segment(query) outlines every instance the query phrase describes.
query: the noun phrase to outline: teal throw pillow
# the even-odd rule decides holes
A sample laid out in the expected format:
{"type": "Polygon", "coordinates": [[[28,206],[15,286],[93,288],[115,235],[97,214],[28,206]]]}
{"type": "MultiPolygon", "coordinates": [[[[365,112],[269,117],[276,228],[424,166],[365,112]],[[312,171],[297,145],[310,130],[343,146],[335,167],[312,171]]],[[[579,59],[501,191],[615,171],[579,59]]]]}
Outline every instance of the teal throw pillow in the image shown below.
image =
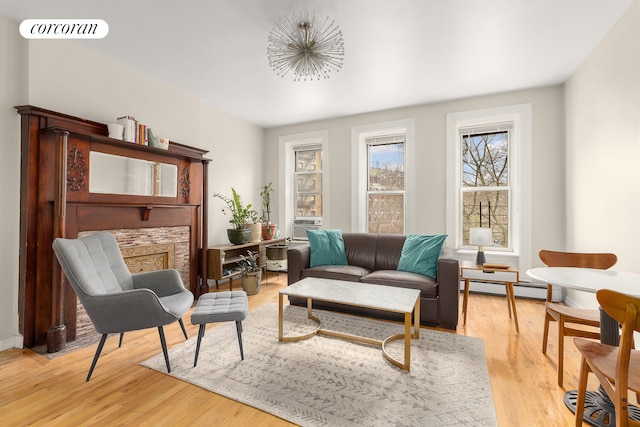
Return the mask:
{"type": "Polygon", "coordinates": [[[307,230],[307,235],[310,245],[310,267],[325,265],[346,265],[348,264],[341,230],[307,230]]]}
{"type": "Polygon", "coordinates": [[[438,258],[447,235],[432,235],[408,234],[404,243],[397,269],[397,270],[422,274],[433,278],[437,278],[437,264],[438,258]]]}

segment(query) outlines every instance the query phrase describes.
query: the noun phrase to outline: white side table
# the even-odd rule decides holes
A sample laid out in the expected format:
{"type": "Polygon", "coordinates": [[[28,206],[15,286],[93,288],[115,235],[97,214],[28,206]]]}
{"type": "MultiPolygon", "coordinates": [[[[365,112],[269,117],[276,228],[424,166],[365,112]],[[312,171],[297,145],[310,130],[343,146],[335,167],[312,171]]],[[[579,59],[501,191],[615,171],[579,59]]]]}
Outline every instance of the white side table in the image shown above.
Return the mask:
{"type": "Polygon", "coordinates": [[[460,264],[460,274],[465,284],[463,302],[463,324],[466,325],[470,281],[498,283],[504,283],[508,306],[509,317],[512,318],[512,311],[517,333],[519,330],[513,285],[519,281],[519,271],[512,265],[499,265],[504,268],[497,268],[498,264],[492,265],[478,265],[471,261],[462,261],[460,264]]]}

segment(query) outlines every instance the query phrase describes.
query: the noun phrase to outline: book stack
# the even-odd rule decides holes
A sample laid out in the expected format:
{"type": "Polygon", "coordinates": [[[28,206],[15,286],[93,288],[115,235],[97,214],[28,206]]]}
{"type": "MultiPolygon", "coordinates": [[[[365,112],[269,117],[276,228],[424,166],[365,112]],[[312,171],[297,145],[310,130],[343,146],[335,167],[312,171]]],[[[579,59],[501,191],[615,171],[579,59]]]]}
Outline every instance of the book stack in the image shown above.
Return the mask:
{"type": "Polygon", "coordinates": [[[143,124],[138,121],[132,116],[123,116],[117,118],[117,123],[122,125],[124,128],[124,135],[123,140],[129,142],[144,145],[149,145],[148,141],[147,130],[148,129],[147,125],[143,124]]]}

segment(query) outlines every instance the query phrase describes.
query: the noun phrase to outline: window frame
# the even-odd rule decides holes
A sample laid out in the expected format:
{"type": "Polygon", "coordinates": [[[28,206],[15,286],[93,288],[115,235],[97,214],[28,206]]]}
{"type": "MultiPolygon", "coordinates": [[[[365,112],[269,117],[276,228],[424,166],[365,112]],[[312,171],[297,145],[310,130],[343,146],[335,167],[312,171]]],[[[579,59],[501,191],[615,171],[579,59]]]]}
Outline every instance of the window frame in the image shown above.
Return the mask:
{"type": "Polygon", "coordinates": [[[522,272],[531,267],[532,263],[531,209],[532,133],[532,106],[528,103],[507,106],[474,110],[447,114],[446,119],[446,166],[447,170],[446,189],[446,230],[452,246],[457,249],[461,259],[474,259],[477,248],[462,245],[462,214],[461,205],[462,165],[460,136],[460,129],[502,123],[513,123],[510,145],[510,185],[512,189],[510,201],[511,218],[510,225],[511,250],[497,250],[494,246],[484,251],[491,256],[492,261],[514,263],[522,272]]]}
{"type": "Polygon", "coordinates": [[[367,160],[366,167],[367,180],[365,193],[366,201],[366,210],[367,232],[372,232],[369,230],[370,216],[370,205],[369,200],[372,195],[401,195],[403,199],[402,210],[402,218],[403,230],[399,234],[405,234],[406,230],[406,222],[407,218],[406,205],[407,200],[406,191],[406,180],[404,176],[406,169],[406,133],[390,135],[382,137],[378,136],[365,139],[367,160]],[[403,146],[403,189],[399,190],[370,190],[370,148],[373,146],[393,144],[399,144],[400,142],[403,146]]]}
{"type": "Polygon", "coordinates": [[[278,227],[283,235],[288,236],[293,236],[293,222],[295,218],[295,194],[294,189],[295,155],[294,148],[307,145],[309,146],[316,145],[321,146],[322,154],[322,217],[318,217],[322,220],[323,227],[330,225],[330,192],[329,183],[330,175],[328,130],[321,130],[319,131],[309,132],[297,134],[285,135],[279,137],[279,156],[281,164],[285,166],[280,168],[278,179],[278,186],[282,192],[282,197],[279,198],[279,222],[278,227]]]}
{"type": "Polygon", "coordinates": [[[415,204],[415,166],[415,123],[414,118],[385,122],[352,127],[352,195],[352,209],[351,226],[353,231],[360,232],[367,232],[368,228],[367,215],[367,200],[368,161],[366,141],[373,138],[383,138],[389,136],[401,134],[405,135],[404,149],[405,165],[405,188],[404,225],[405,233],[415,230],[416,217],[413,213],[415,204]]]}
{"type": "MultiPolygon", "coordinates": [[[[515,160],[512,154],[513,142],[513,122],[506,123],[495,123],[491,124],[487,123],[481,126],[463,127],[459,128],[459,133],[458,142],[460,145],[460,183],[459,187],[460,219],[460,233],[454,241],[458,249],[475,250],[477,246],[468,244],[464,245],[464,220],[462,213],[464,206],[464,194],[474,192],[506,191],[508,204],[508,230],[507,234],[508,238],[507,246],[503,247],[491,245],[484,245],[485,250],[508,252],[514,252],[514,240],[512,236],[513,228],[514,211],[513,206],[513,176],[515,168],[513,164],[515,160]],[[472,136],[505,132],[508,134],[507,140],[508,144],[507,156],[508,168],[507,172],[508,178],[508,185],[504,186],[487,186],[465,187],[463,184],[463,170],[462,166],[464,162],[462,150],[463,140],[464,136],[472,136]]],[[[481,217],[488,219],[487,214],[481,217]]]]}
{"type": "Polygon", "coordinates": [[[294,220],[301,219],[322,219],[322,215],[308,216],[299,216],[297,212],[297,198],[300,194],[315,195],[320,195],[322,199],[321,206],[321,210],[324,214],[324,180],[321,179],[322,188],[320,192],[314,191],[303,192],[299,191],[297,177],[304,175],[320,174],[322,178],[324,175],[324,163],[322,146],[319,144],[306,144],[300,144],[292,146],[294,163],[293,170],[293,201],[292,205],[293,209],[293,216],[294,220]],[[319,171],[317,170],[312,172],[306,171],[297,171],[297,161],[296,154],[307,151],[306,152],[315,151],[319,151],[321,156],[322,166],[319,171]]]}

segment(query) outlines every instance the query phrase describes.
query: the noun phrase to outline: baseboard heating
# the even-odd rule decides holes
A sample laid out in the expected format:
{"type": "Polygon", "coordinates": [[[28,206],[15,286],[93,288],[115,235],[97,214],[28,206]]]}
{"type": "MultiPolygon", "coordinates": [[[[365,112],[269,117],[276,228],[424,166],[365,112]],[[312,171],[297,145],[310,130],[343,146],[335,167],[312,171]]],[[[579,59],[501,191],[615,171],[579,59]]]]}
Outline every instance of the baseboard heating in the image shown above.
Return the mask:
{"type": "MultiPolygon", "coordinates": [[[[547,286],[543,284],[539,284],[527,282],[520,282],[513,285],[516,298],[524,298],[544,300],[546,299],[547,291],[547,286]]],[[[492,283],[478,282],[470,281],[470,292],[495,295],[505,295],[505,285],[502,283],[492,283]]],[[[552,301],[559,302],[562,298],[561,290],[556,286],[553,290],[552,301]]],[[[460,281],[460,287],[461,291],[464,291],[464,281],[460,281]]]]}

